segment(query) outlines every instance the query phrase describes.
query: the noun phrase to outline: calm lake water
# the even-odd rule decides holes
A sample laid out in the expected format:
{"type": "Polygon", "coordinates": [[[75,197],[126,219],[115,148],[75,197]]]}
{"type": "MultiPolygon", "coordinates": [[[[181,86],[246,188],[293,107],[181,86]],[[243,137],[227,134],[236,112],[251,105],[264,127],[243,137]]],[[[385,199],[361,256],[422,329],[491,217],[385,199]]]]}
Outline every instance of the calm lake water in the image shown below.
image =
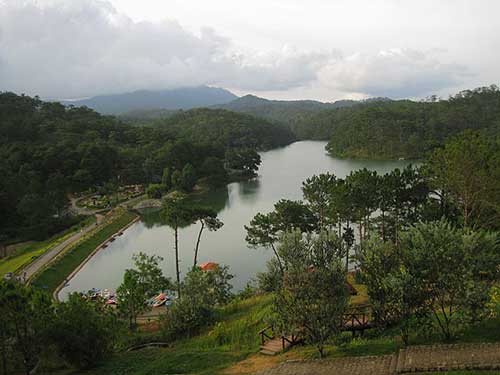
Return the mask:
{"type": "MultiPolygon", "coordinates": [[[[297,200],[302,198],[301,185],[306,178],[324,172],[330,172],[339,177],[344,177],[354,170],[366,167],[382,174],[407,165],[408,161],[379,161],[338,159],[329,156],[324,149],[326,142],[304,141],[292,144],[286,147],[261,153],[262,162],[257,179],[246,182],[230,183],[228,187],[199,198],[204,203],[217,209],[224,226],[217,232],[204,231],[200,247],[199,263],[211,261],[230,266],[230,271],[234,275],[233,284],[235,290],[242,289],[248,281],[255,277],[256,273],[265,269],[266,262],[271,256],[271,252],[265,249],[248,248],[245,239],[244,225],[248,223],[256,213],[272,211],[275,202],[282,198],[297,200]]],[[[129,228],[108,247],[100,251],[87,263],[61,292],[60,297],[64,299],[68,293],[87,290],[94,288],[115,290],[120,283],[125,269],[133,267],[132,255],[140,251],[150,254],[157,254],[165,258],[161,265],[165,274],[175,279],[174,237],[173,230],[161,222],[157,214],[144,214],[142,220],[129,228]]],[[[187,272],[192,265],[195,243],[199,228],[196,224],[179,230],[179,238],[182,273],[187,272]]]]}

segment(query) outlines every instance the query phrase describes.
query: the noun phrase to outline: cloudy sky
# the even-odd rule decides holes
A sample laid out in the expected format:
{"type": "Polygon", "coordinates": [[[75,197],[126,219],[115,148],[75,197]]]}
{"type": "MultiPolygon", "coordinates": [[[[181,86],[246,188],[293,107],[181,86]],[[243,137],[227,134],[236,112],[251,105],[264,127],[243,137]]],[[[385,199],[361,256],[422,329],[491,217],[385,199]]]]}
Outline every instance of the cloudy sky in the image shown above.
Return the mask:
{"type": "Polygon", "coordinates": [[[251,93],[269,98],[334,100],[377,96],[421,98],[434,94],[445,97],[462,89],[500,83],[500,1],[496,0],[154,0],[0,0],[0,92],[6,90],[49,98],[76,98],[144,89],[163,89],[207,84],[227,88],[238,94],[251,93]]]}

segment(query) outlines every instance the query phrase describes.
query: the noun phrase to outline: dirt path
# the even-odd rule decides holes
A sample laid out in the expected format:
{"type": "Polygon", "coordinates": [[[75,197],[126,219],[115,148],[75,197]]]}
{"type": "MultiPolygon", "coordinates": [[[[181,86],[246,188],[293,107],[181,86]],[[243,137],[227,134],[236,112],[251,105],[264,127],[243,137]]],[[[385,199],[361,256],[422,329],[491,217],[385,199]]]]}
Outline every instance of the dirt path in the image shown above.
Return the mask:
{"type": "Polygon", "coordinates": [[[388,375],[421,372],[432,372],[454,370],[487,370],[500,369],[500,343],[493,343],[489,344],[470,344],[415,346],[404,349],[394,355],[361,357],[348,357],[329,360],[303,361],[295,361],[282,363],[276,367],[255,373],[255,375],[356,375],[388,375]]]}

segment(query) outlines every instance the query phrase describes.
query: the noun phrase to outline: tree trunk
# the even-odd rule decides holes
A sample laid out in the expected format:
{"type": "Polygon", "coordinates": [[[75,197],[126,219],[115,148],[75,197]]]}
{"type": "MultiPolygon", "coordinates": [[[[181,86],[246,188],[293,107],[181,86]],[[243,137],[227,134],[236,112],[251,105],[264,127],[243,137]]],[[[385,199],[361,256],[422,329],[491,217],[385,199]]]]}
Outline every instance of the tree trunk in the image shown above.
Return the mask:
{"type": "Polygon", "coordinates": [[[195,267],[197,266],[197,262],[199,246],[201,238],[202,233],[204,229],[205,224],[203,220],[200,220],[201,226],[198,235],[195,250],[193,267],[195,267]]]}
{"type": "Polygon", "coordinates": [[[2,373],[3,375],[7,375],[7,358],[5,340],[6,342],[6,337],[4,333],[4,328],[6,327],[2,327],[2,338],[1,336],[2,346],[1,350],[2,352],[2,373]]]}
{"type": "Polygon", "coordinates": [[[274,244],[271,243],[271,247],[275,255],[278,262],[279,267],[282,275],[284,274],[284,270],[283,265],[279,256],[274,245],[274,244]]]}
{"type": "Polygon", "coordinates": [[[178,241],[178,226],[176,223],[174,233],[175,231],[175,249],[176,269],[176,276],[177,284],[178,298],[182,297],[181,296],[180,274],[179,263],[178,241]]]}

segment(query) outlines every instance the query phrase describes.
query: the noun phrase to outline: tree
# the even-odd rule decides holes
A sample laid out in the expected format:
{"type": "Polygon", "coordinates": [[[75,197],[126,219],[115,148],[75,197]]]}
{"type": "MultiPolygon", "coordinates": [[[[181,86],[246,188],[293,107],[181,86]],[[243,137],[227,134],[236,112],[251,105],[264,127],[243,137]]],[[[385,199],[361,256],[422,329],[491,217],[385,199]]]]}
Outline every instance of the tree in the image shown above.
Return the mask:
{"type": "Polygon", "coordinates": [[[223,161],[216,157],[208,157],[204,160],[200,170],[206,178],[206,181],[209,186],[217,188],[218,187],[223,186],[227,183],[228,179],[227,171],[225,170],[223,161]]]}
{"type": "Polygon", "coordinates": [[[67,302],[63,302],[57,305],[56,310],[57,317],[51,326],[50,333],[50,339],[56,346],[60,354],[70,363],[80,368],[85,368],[93,366],[99,361],[105,359],[107,355],[111,353],[119,328],[119,323],[112,309],[110,309],[102,302],[91,301],[76,293],[72,293],[67,302]]]}
{"type": "Polygon", "coordinates": [[[400,329],[402,338],[405,345],[409,345],[409,334],[412,321],[418,311],[421,317],[428,315],[429,311],[426,307],[426,301],[427,295],[423,289],[419,279],[415,277],[413,272],[409,272],[396,245],[391,242],[371,237],[357,255],[362,274],[363,282],[366,286],[372,309],[372,317],[379,326],[384,327],[397,323],[400,329]]]}
{"type": "Polygon", "coordinates": [[[171,180],[172,182],[172,187],[177,190],[182,190],[183,188],[183,183],[182,172],[178,171],[180,170],[175,170],[172,174],[171,180]]]}
{"type": "Polygon", "coordinates": [[[499,206],[500,188],[498,182],[500,175],[500,142],[496,138],[490,139],[473,131],[466,131],[445,144],[444,148],[438,149],[427,159],[425,167],[437,194],[450,197],[461,210],[464,227],[476,227],[482,224],[488,227],[498,227],[500,216],[499,206]]]}
{"type": "Polygon", "coordinates": [[[335,183],[336,178],[333,174],[325,173],[326,174],[315,175],[308,179],[303,183],[302,188],[304,198],[310,207],[312,212],[313,212],[317,215],[320,229],[323,230],[329,223],[327,223],[327,215],[328,211],[331,207],[331,190],[335,183]]]}
{"type": "Polygon", "coordinates": [[[192,190],[196,183],[197,177],[196,179],[196,174],[193,166],[189,163],[184,166],[184,167],[182,171],[182,187],[186,192],[190,192],[192,190]]]}
{"type": "Polygon", "coordinates": [[[164,190],[164,186],[160,184],[150,184],[147,189],[146,192],[149,198],[159,199],[162,197],[164,190]]]}
{"type": "Polygon", "coordinates": [[[250,245],[255,247],[260,246],[267,247],[272,249],[281,268],[283,267],[280,257],[276,249],[275,244],[278,240],[281,234],[292,231],[297,229],[307,233],[317,229],[318,225],[317,218],[308,206],[300,201],[294,201],[283,199],[274,204],[274,211],[267,214],[256,214],[248,226],[244,226],[247,232],[246,240],[250,245]]]}
{"type": "Polygon", "coordinates": [[[200,328],[210,322],[213,318],[215,306],[227,303],[231,297],[230,292],[231,286],[229,282],[233,276],[229,274],[227,266],[220,266],[213,270],[204,271],[196,267],[187,273],[182,286],[183,290],[183,297],[174,304],[163,321],[162,327],[165,333],[168,337],[177,338],[182,335],[189,336],[199,332],[200,328]]]}
{"type": "Polygon", "coordinates": [[[172,175],[171,173],[170,168],[167,167],[163,169],[162,179],[161,182],[165,191],[169,191],[171,189],[172,185],[172,175]]]}
{"type": "Polygon", "coordinates": [[[481,271],[490,273],[490,277],[497,277],[500,260],[500,248],[495,237],[487,237],[467,234],[443,220],[438,222],[416,224],[401,236],[401,247],[403,251],[404,263],[409,273],[417,279],[421,290],[427,294],[431,307],[431,312],[445,339],[449,340],[461,325],[479,318],[478,312],[484,311],[488,298],[491,286],[479,277],[481,271]],[[483,262],[477,262],[482,257],[488,258],[493,264],[488,265],[483,262]]]}
{"type": "Polygon", "coordinates": [[[259,154],[254,149],[248,148],[243,148],[241,149],[231,149],[226,152],[225,157],[226,165],[230,170],[234,170],[240,172],[243,176],[248,177],[253,177],[257,176],[257,172],[259,167],[261,163],[261,159],[259,154]]]}
{"type": "Polygon", "coordinates": [[[274,309],[277,314],[279,327],[284,334],[291,334],[298,330],[302,331],[308,344],[315,344],[322,358],[324,354],[324,344],[341,332],[343,317],[347,307],[348,299],[344,272],[340,262],[340,253],[341,241],[333,234],[327,235],[326,233],[305,240],[299,231],[284,234],[279,248],[282,259],[287,265],[287,269],[283,277],[283,282],[276,294],[274,309]]]}
{"type": "Polygon", "coordinates": [[[497,235],[482,233],[469,233],[453,227],[445,221],[415,224],[401,234],[399,242],[395,244],[372,238],[359,252],[359,259],[364,281],[367,287],[375,318],[379,323],[386,324],[399,321],[403,340],[408,343],[410,323],[413,319],[422,320],[433,319],[446,340],[452,338],[460,327],[483,318],[491,287],[499,275],[500,254],[497,235]]]}
{"type": "Polygon", "coordinates": [[[171,286],[170,280],[164,276],[159,264],[164,258],[154,255],[150,255],[141,252],[133,255],[135,269],[126,269],[122,284],[118,287],[117,292],[119,299],[119,307],[129,320],[129,325],[132,329],[137,323],[137,317],[145,308],[146,301],[158,293],[167,289],[171,286]]]}
{"type": "Polygon", "coordinates": [[[25,373],[29,375],[38,363],[39,357],[47,340],[50,324],[54,318],[54,313],[51,299],[48,295],[25,286],[14,282],[0,282],[0,289],[2,319],[4,328],[3,335],[11,338],[11,342],[14,350],[22,357],[25,373]]]}
{"type": "Polygon", "coordinates": [[[279,237],[277,228],[272,213],[265,214],[257,213],[250,222],[249,226],[245,226],[247,233],[246,240],[251,246],[256,247],[261,246],[271,248],[277,260],[281,273],[283,273],[283,266],[279,255],[276,249],[275,244],[279,237]]]}
{"type": "Polygon", "coordinates": [[[146,307],[145,304],[147,299],[142,292],[142,288],[139,281],[139,276],[137,270],[127,269],[124,274],[122,284],[117,288],[118,304],[121,313],[129,319],[129,328],[132,329],[137,325],[137,316],[144,311],[146,307]]]}
{"type": "Polygon", "coordinates": [[[223,226],[223,222],[219,219],[218,219],[216,211],[210,208],[199,206],[195,206],[193,209],[193,215],[195,219],[200,223],[200,228],[197,239],[195,248],[194,255],[193,267],[196,267],[198,258],[198,252],[202,234],[205,227],[206,227],[211,231],[216,231],[223,226]]]}
{"type": "Polygon", "coordinates": [[[179,227],[190,224],[196,221],[192,208],[186,203],[182,197],[180,198],[173,198],[165,200],[163,205],[162,214],[168,225],[170,225],[174,230],[174,244],[176,264],[176,275],[178,295],[180,299],[181,293],[180,271],[179,262],[179,256],[178,233],[179,227]]]}

